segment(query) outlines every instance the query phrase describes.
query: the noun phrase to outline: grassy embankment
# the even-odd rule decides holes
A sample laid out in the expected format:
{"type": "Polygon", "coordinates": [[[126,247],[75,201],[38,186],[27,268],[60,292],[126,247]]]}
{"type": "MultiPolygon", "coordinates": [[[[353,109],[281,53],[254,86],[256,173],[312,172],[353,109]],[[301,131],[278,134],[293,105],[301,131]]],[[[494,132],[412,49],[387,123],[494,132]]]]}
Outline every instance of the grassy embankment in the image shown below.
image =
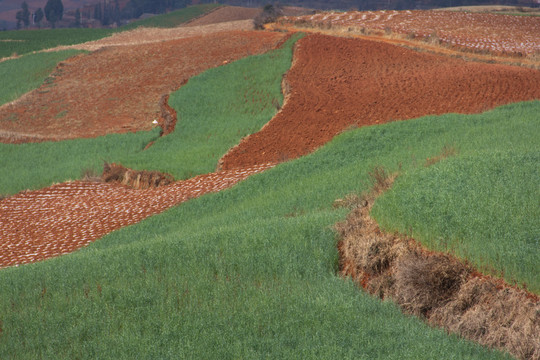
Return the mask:
{"type": "Polygon", "coordinates": [[[282,76],[290,66],[292,58],[292,46],[298,37],[294,37],[279,49],[266,54],[250,57],[212,70],[193,78],[170,98],[171,105],[177,108],[179,119],[175,132],[156,141],[152,147],[142,152],[143,147],[158,136],[158,130],[121,135],[117,134],[91,139],[81,139],[50,143],[24,144],[18,145],[0,144],[0,155],[3,167],[10,176],[0,178],[0,194],[13,194],[22,190],[40,188],[56,182],[79,178],[82,172],[88,169],[97,173],[101,172],[103,161],[118,162],[134,168],[169,172],[177,178],[184,178],[214,171],[220,157],[231,147],[238,143],[243,136],[257,131],[277,112],[273,103],[282,103],[280,84],[282,76]]]}
{"type": "Polygon", "coordinates": [[[135,21],[127,25],[114,29],[102,29],[80,28],[31,30],[17,30],[0,32],[0,58],[7,57],[14,55],[21,55],[62,45],[71,45],[99,39],[111,35],[115,33],[133,29],[139,27],[174,27],[201,15],[220,5],[216,4],[201,4],[180,9],[167,14],[158,15],[148,19],[135,21]]]}
{"type": "MultiPolygon", "coordinates": [[[[537,149],[538,123],[536,116],[540,102],[530,102],[503,107],[481,115],[448,115],[362,128],[343,134],[310,156],[283,164],[262,174],[254,176],[230,190],[195,199],[136,225],[112,233],[88,247],[75,253],[40,263],[0,270],[0,310],[3,332],[0,342],[0,352],[24,358],[55,356],[69,358],[77,357],[144,358],[169,357],[215,358],[303,358],[428,359],[440,357],[462,359],[499,358],[497,354],[428,327],[415,318],[403,316],[393,304],[373,299],[359,291],[351,282],[335,277],[337,254],[332,224],[344,217],[346,210],[332,207],[333,200],[355,191],[359,192],[369,188],[368,172],[378,164],[394,172],[401,166],[403,178],[427,171],[440,171],[473,157],[494,153],[528,153],[537,149]],[[454,158],[443,160],[429,168],[423,168],[424,159],[438,154],[447,143],[459,151],[454,158]]],[[[479,170],[485,168],[485,162],[474,162],[479,170]]],[[[505,181],[512,181],[513,176],[504,176],[505,181]]]]}

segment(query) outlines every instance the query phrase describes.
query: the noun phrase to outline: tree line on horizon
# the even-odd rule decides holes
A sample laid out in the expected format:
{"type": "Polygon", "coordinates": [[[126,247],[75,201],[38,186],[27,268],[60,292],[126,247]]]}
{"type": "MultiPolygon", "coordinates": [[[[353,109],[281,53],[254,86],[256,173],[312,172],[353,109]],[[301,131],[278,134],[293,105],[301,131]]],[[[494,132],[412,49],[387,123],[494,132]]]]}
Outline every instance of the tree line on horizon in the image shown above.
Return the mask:
{"type": "MultiPolygon", "coordinates": [[[[93,6],[83,8],[84,13],[76,9],[73,22],[70,27],[81,27],[81,18],[98,20],[101,26],[108,26],[114,24],[119,24],[124,20],[135,19],[146,13],[159,14],[196,4],[217,2],[227,5],[265,8],[265,6],[291,5],[314,9],[359,10],[391,10],[424,9],[443,7],[481,5],[491,5],[495,3],[491,0],[330,0],[326,1],[318,0],[225,0],[218,1],[212,0],[130,0],[122,9],[118,0],[96,0],[93,6]]],[[[64,12],[62,0],[47,0],[44,9],[40,8],[31,13],[25,0],[21,6],[21,10],[16,13],[17,29],[28,28],[32,18],[32,23],[40,27],[44,17],[54,29],[58,21],[62,20],[64,12]]],[[[535,7],[539,7],[540,3],[533,0],[497,0],[496,5],[511,5],[535,7]]]]}

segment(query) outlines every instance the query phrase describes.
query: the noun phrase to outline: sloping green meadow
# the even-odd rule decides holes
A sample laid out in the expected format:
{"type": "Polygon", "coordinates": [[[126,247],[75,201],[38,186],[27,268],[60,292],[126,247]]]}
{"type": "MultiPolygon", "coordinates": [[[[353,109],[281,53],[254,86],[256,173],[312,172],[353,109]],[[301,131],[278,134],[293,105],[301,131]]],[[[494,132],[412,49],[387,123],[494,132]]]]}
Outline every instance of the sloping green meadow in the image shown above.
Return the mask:
{"type": "MultiPolygon", "coordinates": [[[[537,148],[538,122],[536,117],[540,101],[505,106],[480,115],[446,115],[363,128],[343,134],[310,156],[286,163],[249,179],[229,190],[195,199],[133,226],[114,232],[78,252],[43,262],[0,271],[0,310],[3,334],[0,338],[0,352],[24,358],[46,357],[115,358],[318,358],[413,359],[422,358],[491,359],[503,356],[426,326],[416,318],[403,316],[393,304],[370,298],[349,281],[336,277],[337,252],[333,225],[345,216],[346,210],[332,207],[333,201],[350,193],[367,190],[370,185],[368,173],[374,166],[383,166],[392,172],[401,168],[402,178],[396,181],[397,192],[409,178],[431,171],[443,171],[454,166],[468,167],[470,157],[501,153],[523,153],[525,158],[537,148]],[[456,156],[424,169],[423,160],[438,154],[447,143],[459,150],[456,156]]],[[[489,175],[489,160],[474,165],[489,175]]],[[[510,182],[517,178],[511,173],[499,181],[510,182]]],[[[379,212],[389,217],[390,211],[379,204],[379,212]]],[[[508,170],[499,164],[501,174],[508,170]]]]}

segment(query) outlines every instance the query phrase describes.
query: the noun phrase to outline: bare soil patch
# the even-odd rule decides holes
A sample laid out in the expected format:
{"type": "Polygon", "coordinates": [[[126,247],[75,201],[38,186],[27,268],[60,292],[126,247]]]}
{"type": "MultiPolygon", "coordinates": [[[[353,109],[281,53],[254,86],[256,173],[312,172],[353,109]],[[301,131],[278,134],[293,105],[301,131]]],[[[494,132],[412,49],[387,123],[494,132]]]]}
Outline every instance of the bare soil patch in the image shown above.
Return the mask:
{"type": "Polygon", "coordinates": [[[336,206],[348,205],[352,210],[345,221],[336,225],[340,238],[338,245],[340,260],[340,272],[342,276],[350,277],[368,292],[381,298],[391,298],[407,313],[417,315],[432,324],[484,345],[506,351],[520,359],[540,359],[540,302],[537,296],[509,285],[498,279],[481,275],[469,265],[448,254],[429,252],[414,240],[400,235],[383,232],[369,214],[376,197],[392,185],[393,177],[378,182],[379,186],[370,193],[362,196],[349,196],[336,202],[336,206]]]}
{"type": "Polygon", "coordinates": [[[40,190],[23,192],[0,201],[0,268],[34,262],[75,251],[113,231],[138,222],[148,217],[162,212],[180,203],[207,193],[220,191],[233,185],[253,174],[263,171],[273,166],[272,164],[264,164],[253,167],[202,175],[183,181],[174,182],[168,185],[156,187],[139,186],[140,190],[133,188],[139,174],[126,169],[116,172],[123,177],[119,182],[90,182],[76,181],[59,184],[40,190]]]}
{"type": "Polygon", "coordinates": [[[383,43],[365,40],[333,37],[314,33],[297,42],[294,65],[285,77],[290,91],[287,102],[276,116],[258,132],[244,139],[241,143],[222,158],[221,168],[229,169],[267,162],[278,162],[308,154],[351,126],[362,126],[415,118],[426,115],[437,115],[451,112],[464,113],[478,113],[504,104],[540,98],[540,71],[512,66],[476,63],[419,52],[383,43]]]}
{"type": "Polygon", "coordinates": [[[203,71],[246,56],[265,52],[275,47],[285,35],[277,33],[246,31],[217,31],[217,27],[206,34],[198,32],[202,28],[195,28],[182,32],[187,37],[166,41],[172,35],[157,29],[135,31],[83,46],[91,49],[100,48],[90,54],[77,56],[61,63],[50,77],[40,88],[25,95],[18,100],[0,107],[0,141],[15,143],[33,141],[56,140],[98,136],[110,133],[121,133],[152,129],[154,119],[163,122],[160,101],[164,95],[176,90],[191,77],[203,71]]]}
{"type": "Polygon", "coordinates": [[[244,20],[252,20],[261,12],[261,8],[252,8],[233,6],[223,6],[201,17],[187,23],[183,26],[187,27],[213,24],[233,21],[244,20]]]}

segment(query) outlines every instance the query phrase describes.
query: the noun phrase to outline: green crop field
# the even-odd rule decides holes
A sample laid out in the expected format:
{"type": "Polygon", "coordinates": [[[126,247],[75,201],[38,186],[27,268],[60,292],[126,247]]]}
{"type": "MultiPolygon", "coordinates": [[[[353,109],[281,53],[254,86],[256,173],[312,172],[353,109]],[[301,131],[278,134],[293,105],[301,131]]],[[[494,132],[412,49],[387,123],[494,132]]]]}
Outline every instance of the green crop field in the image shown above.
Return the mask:
{"type": "MultiPolygon", "coordinates": [[[[26,55],[16,59],[7,60],[0,63],[0,77],[2,80],[2,87],[0,87],[0,105],[15,100],[25,93],[39,87],[49,76],[59,62],[77,54],[82,52],[77,50],[67,50],[65,51],[39,53],[26,55]]],[[[0,121],[6,121],[6,119],[0,119],[0,121]]]]}
{"type": "Polygon", "coordinates": [[[191,6],[165,14],[155,16],[142,20],[138,20],[126,25],[121,28],[123,31],[133,29],[139,27],[153,27],[166,28],[175,27],[190,20],[200,16],[220,6],[219,4],[202,4],[191,6]]]}
{"type": "Polygon", "coordinates": [[[0,32],[0,40],[2,45],[0,47],[0,58],[16,55],[22,55],[36,51],[52,48],[62,45],[71,45],[99,39],[110,35],[115,31],[111,29],[89,29],[83,28],[79,29],[73,28],[67,29],[53,29],[31,30],[17,30],[0,32]]]}
{"type": "Polygon", "coordinates": [[[212,4],[201,4],[174,11],[168,14],[158,15],[148,19],[135,21],[127,25],[114,29],[71,28],[63,29],[23,30],[17,30],[0,32],[0,58],[16,55],[21,55],[40,50],[52,48],[62,45],[71,45],[99,39],[109,36],[115,33],[133,29],[139,27],[174,27],[201,15],[220,5],[212,4]]]}

